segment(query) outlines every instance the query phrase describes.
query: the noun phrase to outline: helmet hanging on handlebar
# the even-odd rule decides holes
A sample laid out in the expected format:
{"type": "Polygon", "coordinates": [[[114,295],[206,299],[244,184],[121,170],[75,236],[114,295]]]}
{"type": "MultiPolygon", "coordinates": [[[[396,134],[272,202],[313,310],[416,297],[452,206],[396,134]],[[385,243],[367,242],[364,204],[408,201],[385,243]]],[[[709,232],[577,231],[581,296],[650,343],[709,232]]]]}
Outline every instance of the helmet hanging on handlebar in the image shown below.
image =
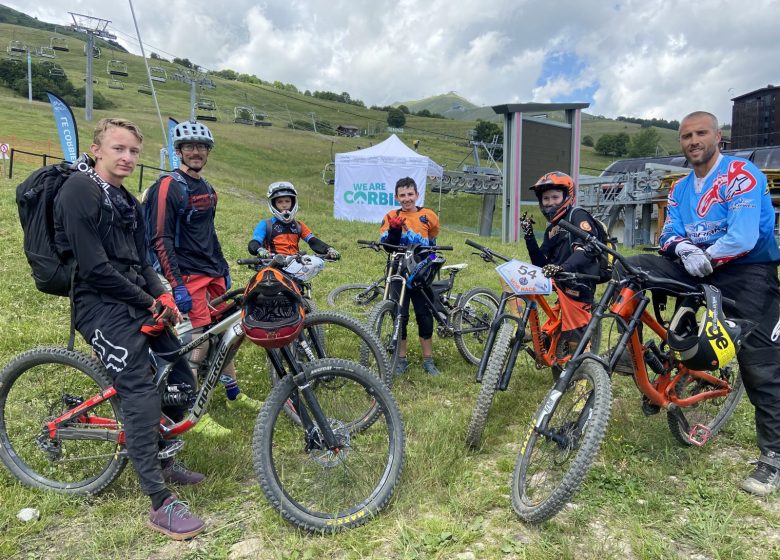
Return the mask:
{"type": "Polygon", "coordinates": [[[696,310],[685,303],[678,308],[670,323],[667,342],[675,357],[690,369],[701,371],[713,371],[724,367],[733,360],[739,350],[744,339],[757,324],[751,321],[727,319],[723,312],[721,302],[721,293],[716,287],[704,284],[703,288],[705,296],[705,309],[701,318],[698,322],[696,310]]]}
{"type": "Polygon", "coordinates": [[[300,291],[295,281],[288,277],[279,268],[267,267],[260,270],[246,287],[241,317],[242,327],[248,339],[264,348],[280,348],[294,341],[302,330],[305,313],[303,302],[300,291]]]}

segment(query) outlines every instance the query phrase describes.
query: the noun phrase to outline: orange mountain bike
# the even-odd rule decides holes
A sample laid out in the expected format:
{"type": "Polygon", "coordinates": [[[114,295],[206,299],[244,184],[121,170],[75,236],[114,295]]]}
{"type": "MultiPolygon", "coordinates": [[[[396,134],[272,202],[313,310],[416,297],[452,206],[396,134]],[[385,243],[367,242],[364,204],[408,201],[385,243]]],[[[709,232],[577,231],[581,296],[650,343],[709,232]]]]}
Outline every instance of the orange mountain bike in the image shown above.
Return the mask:
{"type": "Polygon", "coordinates": [[[513,473],[511,497],[514,510],[524,521],[538,523],[555,516],[576,492],[593,463],[606,433],[612,400],[610,372],[614,370],[624,350],[629,353],[635,382],[643,397],[643,412],[653,414],[666,410],[669,429],[681,444],[701,446],[719,431],[734,413],[744,389],[735,362],[712,372],[690,370],[673,356],[667,345],[667,325],[661,314],[665,309],[656,297],[653,316],[649,313],[650,290],[660,290],[702,305],[704,296],[703,288],[657,277],[628,263],[623,256],[607,247],[592,236],[561,219],[560,226],[586,241],[595,250],[607,252],[622,264],[625,273],[607,283],[604,293],[593,309],[592,318],[581,341],[556,382],[540,404],[524,436],[513,473]],[[605,358],[585,350],[598,326],[605,319],[614,320],[620,333],[618,343],[605,358]]]}

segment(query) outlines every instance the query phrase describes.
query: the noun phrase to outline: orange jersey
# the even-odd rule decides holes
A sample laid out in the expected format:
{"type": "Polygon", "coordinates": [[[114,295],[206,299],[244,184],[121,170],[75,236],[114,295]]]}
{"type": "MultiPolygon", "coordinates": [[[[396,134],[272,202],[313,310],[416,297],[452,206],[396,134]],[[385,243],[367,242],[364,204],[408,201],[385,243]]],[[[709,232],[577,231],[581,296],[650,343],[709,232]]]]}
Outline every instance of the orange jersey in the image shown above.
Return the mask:
{"type": "Polygon", "coordinates": [[[264,247],[273,253],[285,255],[296,255],[299,251],[299,240],[302,239],[307,242],[312,238],[313,234],[307,225],[300,221],[294,220],[290,223],[286,224],[274,217],[271,220],[270,229],[267,223],[269,220],[264,220],[257,224],[252,238],[257,241],[264,247]]]}
{"type": "Polygon", "coordinates": [[[416,207],[415,212],[406,212],[402,210],[392,210],[384,216],[380,230],[380,241],[386,241],[388,236],[389,224],[389,220],[397,216],[404,218],[405,220],[399,245],[409,245],[413,244],[430,245],[435,245],[440,230],[438,216],[430,209],[423,207],[416,207]]]}

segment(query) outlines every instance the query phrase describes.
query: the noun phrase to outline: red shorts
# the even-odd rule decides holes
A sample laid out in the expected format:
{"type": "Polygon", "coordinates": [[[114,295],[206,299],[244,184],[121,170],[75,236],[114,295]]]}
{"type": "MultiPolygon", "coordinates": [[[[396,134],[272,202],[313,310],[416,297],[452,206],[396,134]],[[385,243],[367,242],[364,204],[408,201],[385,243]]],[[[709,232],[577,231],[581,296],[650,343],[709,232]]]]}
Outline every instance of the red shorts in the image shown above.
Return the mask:
{"type": "Polygon", "coordinates": [[[211,309],[209,306],[209,301],[225,293],[226,289],[225,281],[223,277],[212,277],[205,275],[196,274],[183,276],[184,284],[191,296],[192,300],[192,308],[188,314],[190,320],[194,328],[205,326],[212,322],[211,309]]]}

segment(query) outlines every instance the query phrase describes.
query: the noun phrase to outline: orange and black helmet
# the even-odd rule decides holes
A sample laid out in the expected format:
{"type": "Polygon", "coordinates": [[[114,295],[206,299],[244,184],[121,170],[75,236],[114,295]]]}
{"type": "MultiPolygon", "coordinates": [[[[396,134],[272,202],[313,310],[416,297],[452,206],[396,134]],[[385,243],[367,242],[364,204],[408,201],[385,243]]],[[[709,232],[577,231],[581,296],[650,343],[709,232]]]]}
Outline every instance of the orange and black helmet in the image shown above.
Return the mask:
{"type": "Polygon", "coordinates": [[[535,184],[531,186],[531,190],[535,193],[539,201],[540,208],[547,219],[554,224],[565,216],[569,209],[574,206],[576,197],[574,183],[571,177],[563,172],[553,171],[542,176],[535,184]],[[562,203],[546,210],[542,204],[542,196],[544,192],[555,189],[562,191],[564,196],[562,203]]]}
{"type": "Polygon", "coordinates": [[[294,280],[286,276],[280,269],[267,267],[259,271],[245,289],[241,320],[244,332],[251,341],[265,348],[280,348],[290,343],[297,338],[303,327],[305,312],[300,290],[294,280]]]}

